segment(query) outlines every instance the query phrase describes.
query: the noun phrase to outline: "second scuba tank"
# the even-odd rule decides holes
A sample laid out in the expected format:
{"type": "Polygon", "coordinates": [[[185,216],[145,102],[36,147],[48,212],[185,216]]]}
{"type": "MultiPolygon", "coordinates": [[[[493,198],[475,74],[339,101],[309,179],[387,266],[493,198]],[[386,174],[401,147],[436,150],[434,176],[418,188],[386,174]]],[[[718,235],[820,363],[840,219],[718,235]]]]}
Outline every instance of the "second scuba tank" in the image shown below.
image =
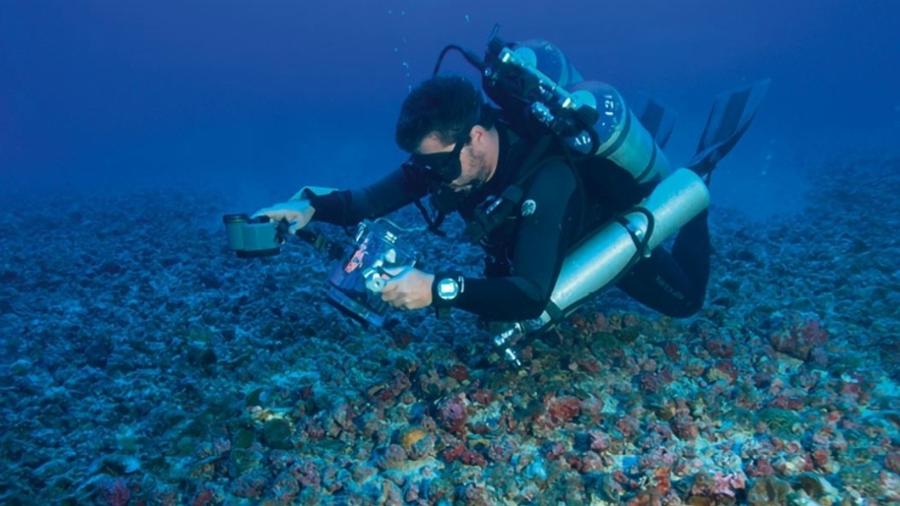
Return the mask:
{"type": "Polygon", "coordinates": [[[642,184],[658,181],[666,176],[670,169],[668,160],[650,133],[641,123],[616,89],[608,84],[597,81],[588,81],[579,83],[570,88],[573,100],[579,105],[587,105],[597,110],[600,114],[593,126],[593,131],[597,137],[596,144],[591,143],[590,132],[586,130],[577,135],[569,137],[564,140],[569,147],[582,154],[604,158],[611,160],[631,174],[637,183],[642,184]]]}
{"type": "Polygon", "coordinates": [[[558,135],[568,147],[585,156],[594,156],[611,160],[632,175],[638,184],[657,182],[670,172],[669,162],[650,133],[626,104],[620,93],[608,84],[597,81],[584,81],[580,73],[556,46],[544,40],[532,40],[511,44],[494,39],[488,48],[488,64],[484,77],[484,87],[490,97],[504,110],[530,116],[558,135]]]}
{"type": "Polygon", "coordinates": [[[635,210],[625,213],[620,220],[613,220],[593,234],[566,257],[551,295],[549,304],[538,318],[514,323],[504,331],[493,338],[494,344],[501,349],[508,360],[521,365],[513,347],[519,339],[526,335],[548,327],[572,312],[585,300],[611,283],[622,273],[627,271],[637,258],[646,255],[709,206],[709,191],[700,177],[689,169],[682,168],[676,171],[659,183],[651,194],[635,210]]]}

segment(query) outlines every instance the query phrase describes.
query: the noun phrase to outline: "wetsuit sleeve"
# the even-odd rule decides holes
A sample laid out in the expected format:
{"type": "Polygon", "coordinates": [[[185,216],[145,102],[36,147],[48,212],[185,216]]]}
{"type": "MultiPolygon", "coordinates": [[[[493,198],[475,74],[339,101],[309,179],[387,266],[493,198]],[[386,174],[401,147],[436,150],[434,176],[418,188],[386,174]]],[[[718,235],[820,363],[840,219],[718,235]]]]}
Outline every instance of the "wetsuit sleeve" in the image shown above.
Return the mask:
{"type": "Polygon", "coordinates": [[[576,177],[570,168],[561,161],[556,161],[540,170],[526,197],[536,203],[535,213],[521,218],[513,252],[513,260],[510,276],[494,278],[465,278],[463,290],[452,305],[491,320],[508,321],[529,319],[540,316],[547,305],[568,249],[576,233],[583,203],[577,185],[576,177]]]}
{"type": "Polygon", "coordinates": [[[321,196],[312,196],[308,199],[315,210],[313,220],[344,226],[354,225],[364,219],[373,219],[390,213],[424,196],[427,192],[427,182],[424,176],[416,170],[404,167],[400,167],[374,183],[361,189],[337,191],[321,196]]]}

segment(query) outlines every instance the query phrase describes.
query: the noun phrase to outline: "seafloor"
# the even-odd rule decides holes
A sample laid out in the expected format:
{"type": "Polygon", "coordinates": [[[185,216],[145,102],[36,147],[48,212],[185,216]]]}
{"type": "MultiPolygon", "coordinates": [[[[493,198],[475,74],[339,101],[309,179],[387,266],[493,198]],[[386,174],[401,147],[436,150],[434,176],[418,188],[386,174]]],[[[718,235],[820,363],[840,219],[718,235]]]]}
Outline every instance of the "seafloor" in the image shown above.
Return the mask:
{"type": "MultiPolygon", "coordinates": [[[[694,504],[900,504],[900,338],[900,245],[900,159],[838,161],[818,170],[805,212],[755,223],[727,209],[713,208],[714,270],[706,307],[694,319],[674,320],[643,310],[612,289],[522,351],[526,366],[517,372],[499,360],[473,316],[460,312],[442,321],[425,311],[397,314],[402,323],[390,333],[364,331],[321,300],[329,264],[308,244],[295,242],[271,260],[239,260],[226,247],[223,229],[209,225],[227,210],[220,195],[156,192],[109,196],[5,195],[0,216],[0,417],[0,501],[4,504],[694,504]]],[[[411,239],[434,268],[447,263],[481,265],[477,250],[420,233],[411,239]]],[[[415,211],[396,217],[417,224],[415,211]]]]}

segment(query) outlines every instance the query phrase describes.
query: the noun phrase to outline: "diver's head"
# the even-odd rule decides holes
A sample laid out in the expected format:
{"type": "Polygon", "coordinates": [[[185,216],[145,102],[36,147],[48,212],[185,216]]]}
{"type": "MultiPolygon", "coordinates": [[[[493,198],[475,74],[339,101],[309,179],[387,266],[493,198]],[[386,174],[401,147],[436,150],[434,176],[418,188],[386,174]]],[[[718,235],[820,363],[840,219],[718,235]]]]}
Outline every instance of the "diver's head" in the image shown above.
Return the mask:
{"type": "Polygon", "coordinates": [[[499,151],[499,140],[497,132],[493,125],[493,114],[483,102],[481,94],[469,80],[456,76],[438,76],[424,82],[413,90],[403,103],[396,129],[396,141],[400,147],[411,154],[408,164],[425,172],[436,182],[455,190],[471,189],[489,180],[496,169],[499,151]]]}

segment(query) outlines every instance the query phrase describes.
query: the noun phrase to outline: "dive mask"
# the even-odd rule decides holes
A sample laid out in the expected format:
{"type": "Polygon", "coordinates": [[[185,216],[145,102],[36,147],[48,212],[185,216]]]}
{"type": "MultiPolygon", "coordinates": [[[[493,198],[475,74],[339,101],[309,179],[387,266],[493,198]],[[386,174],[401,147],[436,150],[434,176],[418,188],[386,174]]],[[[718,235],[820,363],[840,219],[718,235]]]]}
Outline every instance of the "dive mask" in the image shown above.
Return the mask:
{"type": "Polygon", "coordinates": [[[468,139],[456,141],[453,151],[440,152],[425,154],[413,153],[404,165],[405,166],[424,172],[430,179],[443,184],[449,184],[461,176],[462,170],[460,157],[461,151],[466,144],[468,139]]]}

